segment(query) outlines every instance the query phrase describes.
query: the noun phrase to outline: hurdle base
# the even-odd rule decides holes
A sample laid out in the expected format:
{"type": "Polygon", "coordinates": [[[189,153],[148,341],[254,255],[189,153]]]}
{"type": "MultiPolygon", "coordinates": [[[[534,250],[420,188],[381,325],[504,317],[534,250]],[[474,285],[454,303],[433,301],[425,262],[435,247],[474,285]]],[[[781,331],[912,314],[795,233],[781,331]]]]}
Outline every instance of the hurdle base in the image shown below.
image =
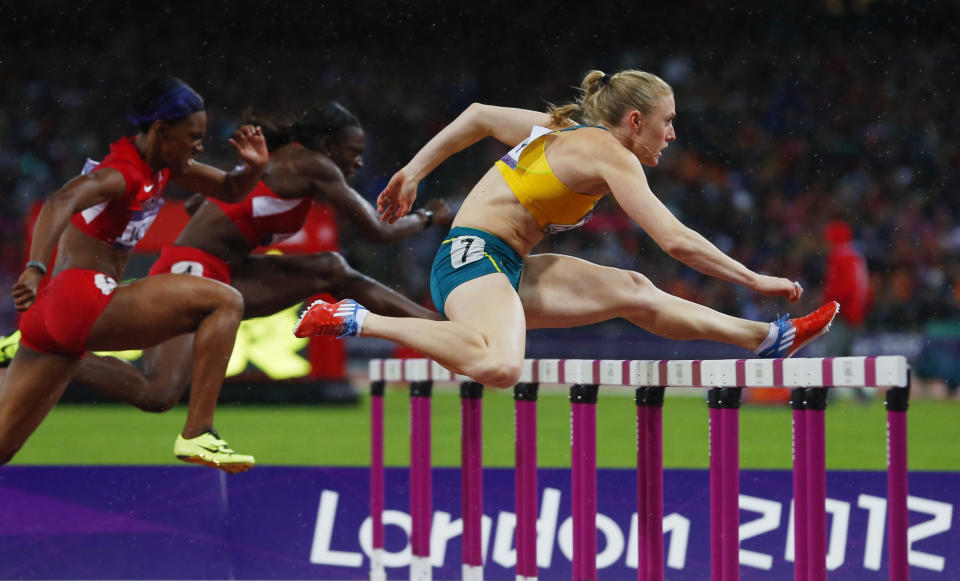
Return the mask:
{"type": "Polygon", "coordinates": [[[429,556],[419,556],[413,555],[410,566],[410,581],[432,581],[432,570],[429,556]]]}
{"type": "Polygon", "coordinates": [[[381,548],[376,548],[371,551],[370,559],[371,563],[370,564],[369,581],[387,581],[384,558],[385,556],[385,550],[381,548]]]}

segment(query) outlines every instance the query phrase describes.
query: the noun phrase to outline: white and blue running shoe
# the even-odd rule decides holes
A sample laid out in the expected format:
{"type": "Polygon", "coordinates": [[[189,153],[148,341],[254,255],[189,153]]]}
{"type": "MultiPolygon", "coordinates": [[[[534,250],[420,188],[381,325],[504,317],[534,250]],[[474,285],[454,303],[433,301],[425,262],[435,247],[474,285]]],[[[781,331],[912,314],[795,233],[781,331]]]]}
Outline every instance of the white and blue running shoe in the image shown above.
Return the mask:
{"type": "Polygon", "coordinates": [[[314,336],[335,336],[339,339],[348,336],[354,336],[358,334],[369,311],[352,299],[346,299],[335,303],[329,303],[322,300],[318,300],[309,305],[300,317],[294,329],[295,336],[302,338],[314,336]]]}
{"type": "Polygon", "coordinates": [[[757,352],[758,356],[764,358],[787,358],[792,356],[800,349],[828,331],[832,322],[839,311],[840,305],[835,301],[831,301],[808,315],[795,319],[788,319],[786,315],[770,324],[776,326],[777,335],[770,345],[761,345],[757,352]]]}

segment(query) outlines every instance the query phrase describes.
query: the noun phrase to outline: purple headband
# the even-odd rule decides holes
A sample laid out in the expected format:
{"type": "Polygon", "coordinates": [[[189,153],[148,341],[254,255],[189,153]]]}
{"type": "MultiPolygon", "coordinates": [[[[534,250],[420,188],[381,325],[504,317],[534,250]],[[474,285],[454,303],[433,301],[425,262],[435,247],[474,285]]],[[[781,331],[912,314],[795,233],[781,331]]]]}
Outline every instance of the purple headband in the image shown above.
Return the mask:
{"type": "Polygon", "coordinates": [[[130,120],[136,125],[140,125],[144,123],[151,123],[158,120],[168,120],[180,118],[205,109],[204,101],[197,92],[185,85],[181,84],[158,98],[154,102],[153,110],[147,113],[130,116],[130,120]]]}

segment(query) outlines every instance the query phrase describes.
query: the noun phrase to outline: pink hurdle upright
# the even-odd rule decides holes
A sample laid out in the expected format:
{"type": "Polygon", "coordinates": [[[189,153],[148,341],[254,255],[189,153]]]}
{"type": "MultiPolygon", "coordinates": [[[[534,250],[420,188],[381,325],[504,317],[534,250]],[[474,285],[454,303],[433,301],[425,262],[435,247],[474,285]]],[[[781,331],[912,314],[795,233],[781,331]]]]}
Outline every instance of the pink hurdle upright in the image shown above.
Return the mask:
{"type": "Polygon", "coordinates": [[[370,496],[370,506],[372,526],[370,581],[386,581],[384,557],[385,549],[383,514],[385,509],[384,444],[384,419],[383,400],[385,384],[383,380],[371,382],[370,390],[371,430],[370,496]]]}
{"type": "Polygon", "coordinates": [[[432,516],[431,406],[432,381],[415,381],[410,384],[410,503],[411,527],[411,558],[410,581],[428,581],[432,578],[430,560],[430,535],[432,516]]]}
{"type": "Polygon", "coordinates": [[[518,383],[514,389],[515,412],[515,512],[517,521],[515,542],[517,558],[516,569],[516,581],[533,581],[537,575],[537,474],[537,418],[536,414],[538,390],[538,383],[518,383]]]}
{"type": "MultiPolygon", "coordinates": [[[[634,361],[630,360],[526,360],[521,380],[514,389],[516,456],[516,580],[537,580],[537,543],[536,404],[539,384],[570,385],[571,417],[571,471],[573,530],[572,578],[576,581],[597,580],[596,403],[600,386],[635,388],[637,412],[637,459],[638,581],[664,580],[662,414],[665,387],[706,387],[710,422],[710,526],[711,578],[721,581],[739,580],[739,408],[743,387],[792,387],[794,483],[794,581],[826,580],[826,488],[824,420],[828,387],[887,387],[888,507],[889,579],[908,581],[906,414],[909,396],[909,374],[904,356],[870,357],[721,360],[634,361]]],[[[411,447],[410,492],[412,558],[409,579],[429,581],[432,575],[430,563],[430,395],[433,382],[461,381],[462,459],[463,580],[483,581],[482,513],[483,509],[481,404],[483,387],[466,377],[454,375],[436,363],[425,359],[387,360],[370,362],[371,398],[371,499],[372,545],[370,580],[385,581],[384,544],[383,392],[386,381],[411,384],[411,447]]]]}
{"type": "Polygon", "coordinates": [[[482,569],[483,565],[482,542],[483,489],[482,476],[482,415],[481,402],[483,386],[475,382],[463,382],[460,387],[461,407],[461,500],[463,528],[462,541],[462,581],[482,580],[482,569]]]}

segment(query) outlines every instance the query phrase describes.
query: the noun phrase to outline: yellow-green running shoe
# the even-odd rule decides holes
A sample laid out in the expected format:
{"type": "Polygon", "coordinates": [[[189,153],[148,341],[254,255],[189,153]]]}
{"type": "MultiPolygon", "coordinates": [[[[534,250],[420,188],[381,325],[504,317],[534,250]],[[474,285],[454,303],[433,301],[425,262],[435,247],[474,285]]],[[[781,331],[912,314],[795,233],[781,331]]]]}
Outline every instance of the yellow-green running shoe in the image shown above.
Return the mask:
{"type": "Polygon", "coordinates": [[[19,330],[18,330],[13,333],[5,337],[0,338],[0,367],[8,366],[14,357],[19,347],[21,334],[19,330]]]}
{"type": "Polygon", "coordinates": [[[238,473],[251,469],[255,464],[254,456],[239,454],[233,451],[215,430],[210,430],[192,439],[184,439],[182,434],[177,437],[174,447],[174,452],[177,458],[185,462],[199,464],[219,469],[229,473],[238,473]]]}

